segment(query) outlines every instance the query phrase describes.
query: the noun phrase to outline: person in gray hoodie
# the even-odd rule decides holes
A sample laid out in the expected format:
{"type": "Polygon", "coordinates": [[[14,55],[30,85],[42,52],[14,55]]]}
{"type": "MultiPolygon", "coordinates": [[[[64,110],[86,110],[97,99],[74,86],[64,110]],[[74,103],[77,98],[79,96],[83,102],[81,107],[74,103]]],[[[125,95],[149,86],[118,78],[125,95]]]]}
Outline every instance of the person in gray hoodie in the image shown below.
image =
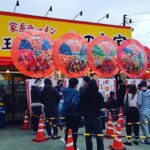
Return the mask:
{"type": "Polygon", "coordinates": [[[139,107],[140,117],[141,126],[144,136],[148,137],[144,140],[145,144],[150,144],[150,91],[148,88],[147,90],[147,85],[146,81],[142,81],[140,85],[141,85],[141,89],[142,91],[138,94],[138,98],[137,103],[139,107]],[[147,122],[149,123],[146,123],[147,122]]]}

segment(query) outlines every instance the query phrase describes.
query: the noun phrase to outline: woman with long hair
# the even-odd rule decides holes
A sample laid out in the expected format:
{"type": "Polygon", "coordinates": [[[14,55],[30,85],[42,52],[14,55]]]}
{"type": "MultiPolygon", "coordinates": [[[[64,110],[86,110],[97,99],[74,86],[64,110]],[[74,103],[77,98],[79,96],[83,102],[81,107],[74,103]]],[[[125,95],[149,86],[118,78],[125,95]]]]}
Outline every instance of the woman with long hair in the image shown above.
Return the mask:
{"type": "MultiPolygon", "coordinates": [[[[85,127],[86,133],[93,134],[91,133],[98,134],[102,134],[102,124],[100,116],[100,109],[103,108],[104,104],[104,100],[102,95],[99,93],[98,88],[96,81],[97,80],[92,79],[89,83],[85,91],[81,96],[81,103],[80,107],[81,115],[83,115],[85,120],[85,127]]],[[[91,134],[90,136],[86,136],[86,150],[93,150],[92,138],[91,134]]],[[[97,136],[96,138],[97,142],[97,150],[104,150],[103,138],[97,136]]]]}
{"type": "MultiPolygon", "coordinates": [[[[139,112],[137,102],[137,90],[135,85],[131,84],[128,89],[126,94],[124,103],[127,105],[128,105],[128,109],[126,111],[126,132],[128,136],[131,136],[132,132],[133,131],[135,135],[136,136],[138,137],[136,139],[135,137],[134,144],[137,145],[139,144],[138,138],[139,134],[139,124],[136,124],[136,122],[139,122],[139,112]],[[130,123],[132,124],[127,124],[130,123]]],[[[127,142],[124,142],[124,144],[128,145],[132,145],[131,138],[130,139],[129,137],[127,142]]]]}

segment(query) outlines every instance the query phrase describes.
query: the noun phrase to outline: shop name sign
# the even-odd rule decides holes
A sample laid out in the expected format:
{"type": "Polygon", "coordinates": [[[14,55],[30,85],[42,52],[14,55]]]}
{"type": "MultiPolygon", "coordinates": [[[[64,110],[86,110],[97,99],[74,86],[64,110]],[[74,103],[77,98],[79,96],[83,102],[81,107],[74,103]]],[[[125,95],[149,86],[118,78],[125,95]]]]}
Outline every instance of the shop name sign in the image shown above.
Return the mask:
{"type": "Polygon", "coordinates": [[[56,40],[62,35],[68,32],[73,31],[83,36],[89,42],[96,37],[100,35],[106,35],[114,39],[117,44],[121,44],[124,40],[131,38],[131,29],[130,27],[126,27],[110,25],[101,24],[77,21],[67,20],[58,19],[42,17],[27,15],[19,14],[4,12],[0,12],[0,18],[1,22],[0,31],[0,57],[11,57],[11,52],[10,52],[13,40],[15,37],[26,30],[31,29],[35,29],[44,31],[48,33],[52,36],[52,38],[56,40]]]}

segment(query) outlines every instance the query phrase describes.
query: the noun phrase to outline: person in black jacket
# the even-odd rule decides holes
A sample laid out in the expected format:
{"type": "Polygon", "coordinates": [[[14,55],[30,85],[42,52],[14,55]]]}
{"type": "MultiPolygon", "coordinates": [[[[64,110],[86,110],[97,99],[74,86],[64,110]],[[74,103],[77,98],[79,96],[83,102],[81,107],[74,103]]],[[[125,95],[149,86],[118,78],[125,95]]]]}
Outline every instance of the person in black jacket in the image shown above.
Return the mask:
{"type": "MultiPolygon", "coordinates": [[[[81,95],[81,99],[80,110],[82,116],[83,114],[85,121],[85,127],[86,133],[93,134],[91,133],[98,134],[102,134],[102,125],[100,115],[100,109],[103,108],[104,104],[102,97],[98,90],[98,86],[97,85],[96,80],[92,79],[89,83],[88,86],[83,95],[81,95]]],[[[93,150],[92,137],[90,136],[86,136],[86,150],[93,150]]],[[[103,138],[97,136],[96,138],[97,142],[97,150],[104,150],[103,138]]]]}
{"type": "Polygon", "coordinates": [[[45,79],[44,82],[45,85],[41,93],[41,98],[42,102],[44,105],[44,109],[46,120],[46,129],[48,134],[50,138],[57,139],[62,137],[58,136],[58,131],[57,127],[53,127],[53,134],[52,134],[50,122],[51,122],[56,125],[57,125],[57,106],[58,108],[59,99],[60,99],[58,91],[57,92],[56,88],[52,87],[52,83],[50,79],[45,79]],[[55,117],[56,119],[53,120],[49,118],[53,118],[55,117]]]}
{"type": "Polygon", "coordinates": [[[112,91],[110,91],[110,95],[105,103],[105,108],[107,109],[111,112],[113,119],[113,121],[116,121],[117,119],[118,112],[119,110],[117,100],[115,98],[115,93],[112,91]]]}
{"type": "Polygon", "coordinates": [[[34,133],[36,133],[38,129],[39,119],[39,117],[34,117],[34,115],[39,116],[40,116],[41,112],[42,114],[42,109],[43,105],[42,105],[40,97],[41,91],[40,84],[41,86],[41,79],[36,79],[33,86],[31,86],[31,109],[33,114],[32,119],[33,129],[34,133]]]}
{"type": "Polygon", "coordinates": [[[83,85],[84,86],[80,87],[79,91],[81,96],[83,93],[84,93],[87,87],[90,80],[90,77],[86,76],[84,76],[83,79],[83,85]]]}
{"type": "Polygon", "coordinates": [[[118,82],[119,86],[118,94],[117,95],[117,99],[119,107],[122,107],[123,109],[124,100],[126,92],[126,86],[123,80],[120,79],[118,82]]]}

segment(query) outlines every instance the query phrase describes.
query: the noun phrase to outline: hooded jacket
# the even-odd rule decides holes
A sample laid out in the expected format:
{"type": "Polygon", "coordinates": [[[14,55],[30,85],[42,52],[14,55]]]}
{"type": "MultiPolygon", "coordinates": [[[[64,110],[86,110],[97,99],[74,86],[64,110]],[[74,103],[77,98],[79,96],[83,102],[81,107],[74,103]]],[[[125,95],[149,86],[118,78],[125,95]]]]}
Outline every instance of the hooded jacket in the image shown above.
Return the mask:
{"type": "Polygon", "coordinates": [[[150,114],[150,90],[146,90],[146,91],[141,92],[138,94],[137,103],[139,107],[139,110],[141,114],[150,114]]]}
{"type": "Polygon", "coordinates": [[[79,93],[78,91],[72,88],[69,88],[69,87],[63,90],[64,99],[64,101],[61,111],[61,115],[64,116],[68,116],[77,115],[79,111],[80,98],[79,93]]]}
{"type": "Polygon", "coordinates": [[[46,85],[46,87],[45,85],[41,93],[41,98],[42,102],[44,105],[44,109],[46,117],[50,117],[57,116],[57,107],[60,99],[58,91],[54,88],[50,86],[46,85]]]}

